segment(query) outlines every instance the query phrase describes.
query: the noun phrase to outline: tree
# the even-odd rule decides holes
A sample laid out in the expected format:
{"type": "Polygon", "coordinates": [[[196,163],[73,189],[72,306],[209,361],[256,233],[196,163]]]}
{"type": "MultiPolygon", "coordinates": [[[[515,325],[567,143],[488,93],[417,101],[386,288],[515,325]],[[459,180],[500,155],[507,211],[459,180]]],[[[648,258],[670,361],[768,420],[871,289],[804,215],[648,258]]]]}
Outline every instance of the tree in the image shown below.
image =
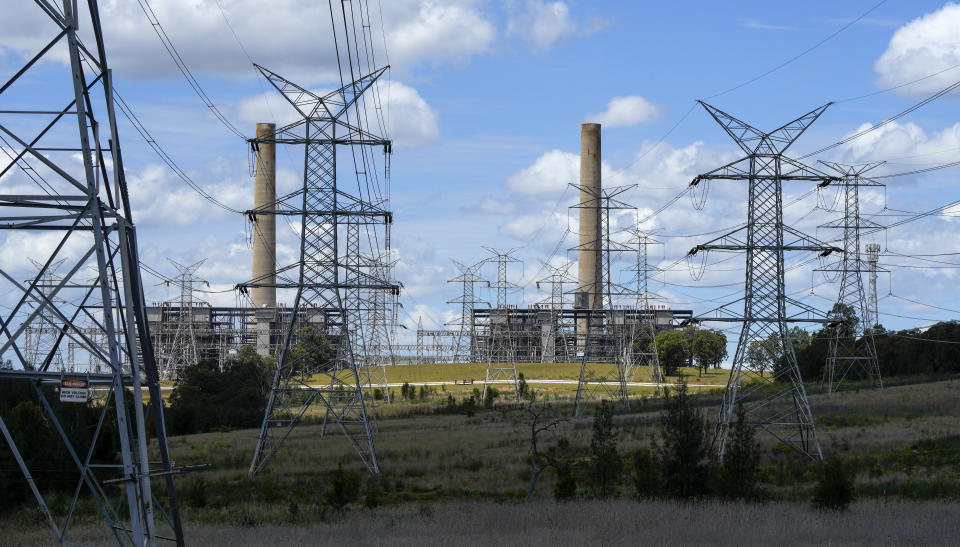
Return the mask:
{"type": "Polygon", "coordinates": [[[835,457],[823,461],[819,467],[817,477],[817,484],[814,491],[814,504],[822,510],[845,511],[854,498],[854,475],[849,466],[844,463],[842,459],[835,457]]]}
{"type": "Polygon", "coordinates": [[[664,480],[664,487],[667,493],[677,498],[697,498],[709,494],[709,480],[712,457],[710,427],[699,410],[692,404],[686,381],[681,377],[674,393],[668,390],[665,395],[664,412],[658,425],[658,437],[654,449],[664,480]]]}
{"type": "Polygon", "coordinates": [[[566,418],[548,418],[547,414],[548,408],[544,402],[535,406],[535,402],[532,398],[527,405],[527,411],[531,418],[531,437],[530,446],[531,480],[526,501],[532,501],[536,484],[542,472],[549,467],[553,467],[559,470],[563,467],[553,458],[548,454],[538,451],[538,435],[548,433],[561,424],[570,421],[566,418]],[[545,465],[539,465],[541,460],[546,460],[545,465]]]}
{"type": "Polygon", "coordinates": [[[689,353],[689,345],[686,337],[683,332],[676,330],[671,330],[657,334],[656,339],[656,345],[660,364],[664,371],[665,375],[672,376],[678,374],[679,369],[688,361],[689,353]]]}
{"type": "Polygon", "coordinates": [[[312,326],[307,326],[297,330],[297,341],[290,353],[290,360],[291,374],[298,374],[304,376],[308,376],[321,371],[328,367],[332,353],[332,349],[327,339],[322,333],[312,326]]]}
{"type": "Polygon", "coordinates": [[[747,366],[751,370],[759,373],[761,377],[768,371],[774,371],[782,354],[780,339],[778,333],[770,333],[769,338],[750,341],[748,347],[746,357],[747,366]]]}
{"type": "Polygon", "coordinates": [[[604,399],[598,408],[594,419],[590,450],[591,454],[589,468],[591,483],[598,488],[600,497],[605,498],[610,496],[614,491],[622,470],[623,465],[617,446],[617,431],[613,419],[612,405],[604,399]]]}
{"type": "Polygon", "coordinates": [[[715,368],[719,368],[723,360],[728,356],[727,347],[727,338],[725,334],[719,330],[705,329],[701,329],[696,337],[693,348],[694,357],[702,373],[709,367],[715,368]]]}
{"type": "Polygon", "coordinates": [[[758,447],[755,441],[755,428],[746,423],[746,413],[742,403],[738,401],[736,408],[736,420],[724,456],[718,475],[719,493],[725,497],[750,499],[756,496],[758,477],[757,467],[759,459],[758,447]]]}
{"type": "Polygon", "coordinates": [[[255,427],[260,424],[265,410],[266,398],[269,388],[271,363],[256,353],[252,346],[247,345],[241,348],[236,358],[225,363],[222,371],[214,362],[203,362],[187,367],[182,370],[169,400],[170,405],[167,420],[171,432],[175,434],[186,434],[217,429],[255,427]]]}

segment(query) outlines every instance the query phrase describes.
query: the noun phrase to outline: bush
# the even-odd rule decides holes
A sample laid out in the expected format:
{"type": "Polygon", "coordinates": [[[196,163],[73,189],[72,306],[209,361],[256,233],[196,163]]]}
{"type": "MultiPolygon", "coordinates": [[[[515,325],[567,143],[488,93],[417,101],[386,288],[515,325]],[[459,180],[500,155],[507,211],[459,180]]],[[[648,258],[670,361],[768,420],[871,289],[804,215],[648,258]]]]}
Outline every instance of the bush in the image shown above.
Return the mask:
{"type": "Polygon", "coordinates": [[[222,372],[214,362],[203,362],[187,367],[182,370],[170,398],[167,422],[168,432],[172,434],[189,434],[229,428],[250,428],[259,426],[263,419],[270,382],[270,364],[257,354],[252,346],[243,346],[236,359],[226,363],[222,372]]]}
{"type": "Polygon", "coordinates": [[[757,494],[758,472],[757,466],[759,457],[758,448],[755,441],[755,429],[746,423],[745,409],[739,401],[735,409],[737,418],[728,441],[722,463],[717,473],[716,490],[719,495],[729,498],[753,499],[757,494]]]}
{"type": "Polygon", "coordinates": [[[494,401],[500,396],[500,392],[495,387],[487,386],[484,398],[484,408],[492,408],[494,401]]]}
{"type": "Polygon", "coordinates": [[[635,496],[639,499],[643,499],[654,498],[662,494],[662,481],[660,469],[650,449],[646,447],[640,447],[633,455],[633,482],[635,490],[635,496]]]}
{"type": "Polygon", "coordinates": [[[558,476],[554,491],[555,500],[562,501],[570,500],[576,497],[577,485],[577,481],[572,469],[568,466],[558,467],[558,476]]]}
{"type": "Polygon", "coordinates": [[[813,501],[815,505],[822,510],[845,511],[854,499],[854,485],[855,473],[842,459],[836,457],[825,460],[821,463],[817,472],[817,482],[814,492],[813,501]]]}
{"type": "Polygon", "coordinates": [[[617,448],[617,432],[612,419],[612,406],[605,399],[598,408],[595,416],[590,447],[591,456],[589,469],[591,484],[596,487],[601,498],[606,498],[614,492],[622,471],[623,463],[617,448]]]}
{"type": "Polygon", "coordinates": [[[325,496],[326,503],[336,510],[341,510],[348,504],[357,500],[360,494],[362,480],[360,474],[353,472],[344,472],[341,465],[337,470],[332,472],[330,476],[330,487],[325,496]]]}
{"type": "Polygon", "coordinates": [[[671,394],[669,389],[665,394],[664,411],[658,429],[659,439],[655,446],[656,457],[662,469],[665,490],[668,495],[680,498],[698,498],[710,494],[709,482],[712,459],[712,439],[710,427],[699,410],[693,406],[685,380],[681,377],[675,393],[671,394]]]}

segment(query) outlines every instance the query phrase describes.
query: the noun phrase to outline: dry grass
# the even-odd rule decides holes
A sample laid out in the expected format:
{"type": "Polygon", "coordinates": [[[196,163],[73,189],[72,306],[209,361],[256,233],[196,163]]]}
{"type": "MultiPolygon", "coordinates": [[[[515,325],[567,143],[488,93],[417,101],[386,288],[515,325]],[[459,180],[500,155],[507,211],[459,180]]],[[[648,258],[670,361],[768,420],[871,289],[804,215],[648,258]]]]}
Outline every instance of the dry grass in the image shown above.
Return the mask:
{"type": "MultiPolygon", "coordinates": [[[[508,404],[474,415],[436,414],[437,402],[405,402],[381,406],[377,449],[385,485],[384,506],[371,511],[355,505],[340,517],[323,505],[322,494],[328,487],[328,473],[342,465],[345,470],[361,471],[357,457],[345,439],[335,432],[322,439],[319,425],[298,426],[266,472],[253,481],[245,476],[257,433],[251,430],[172,437],[169,444],[179,465],[209,463],[214,467],[177,480],[191,544],[309,544],[326,537],[332,542],[369,544],[508,543],[618,544],[660,540],[672,543],[773,543],[862,544],[893,543],[947,544],[958,508],[955,502],[881,503],[905,498],[960,500],[959,441],[934,449],[916,445],[917,441],[960,437],[960,381],[953,380],[831,395],[810,394],[825,455],[844,454],[863,465],[857,484],[862,494],[876,500],[862,502],[846,515],[821,514],[804,503],[753,506],[711,503],[677,506],[669,503],[587,502],[559,505],[542,502],[534,506],[519,505],[528,484],[528,416],[523,408],[508,404]],[[206,483],[209,500],[199,504],[188,494],[191,481],[206,483]]],[[[812,474],[761,434],[764,464],[775,479],[769,490],[780,499],[807,500],[812,474]]],[[[649,443],[659,414],[660,401],[645,398],[615,417],[620,427],[619,449],[625,454],[649,443]]],[[[11,543],[48,544],[49,530],[23,512],[0,519],[0,536],[11,543]]],[[[575,450],[587,450],[593,411],[588,408],[584,416],[561,426],[553,437],[542,439],[546,446],[565,436],[575,450]]],[[[555,475],[548,472],[537,487],[538,498],[550,499],[555,475]]],[[[81,514],[79,531],[92,535],[99,517],[81,514]]],[[[708,420],[716,417],[716,396],[701,398],[708,420]]],[[[570,415],[572,404],[552,398],[556,415],[570,415]]]]}
{"type": "MultiPolygon", "coordinates": [[[[847,513],[826,513],[793,504],[698,503],[685,505],[667,502],[633,502],[616,500],[565,503],[503,504],[488,502],[459,502],[440,504],[414,504],[347,513],[324,522],[301,526],[232,526],[188,525],[186,532],[189,544],[206,546],[261,545],[485,545],[496,544],[541,546],[574,545],[696,544],[720,545],[956,545],[956,515],[960,513],[960,504],[932,503],[907,504],[870,502],[857,504],[847,513]]],[[[90,544],[112,545],[104,530],[88,525],[77,531],[76,540],[90,544]]],[[[19,545],[46,545],[50,540],[38,531],[17,537],[19,545]]]]}

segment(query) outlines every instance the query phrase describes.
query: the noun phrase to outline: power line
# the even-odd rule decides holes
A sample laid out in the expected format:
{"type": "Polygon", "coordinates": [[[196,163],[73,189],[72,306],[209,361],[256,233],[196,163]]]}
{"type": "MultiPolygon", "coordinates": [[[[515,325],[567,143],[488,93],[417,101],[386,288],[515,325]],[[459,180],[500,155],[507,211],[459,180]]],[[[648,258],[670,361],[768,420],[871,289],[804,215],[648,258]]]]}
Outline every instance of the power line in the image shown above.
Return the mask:
{"type": "Polygon", "coordinates": [[[885,3],[888,0],[882,0],[876,4],[858,17],[835,31],[818,42],[792,57],[772,68],[748,80],[726,90],[704,98],[703,100],[709,100],[729,93],[759,80],[787,66],[818,48],[822,45],[857,23],[885,3]]]}
{"type": "Polygon", "coordinates": [[[201,100],[219,121],[229,130],[242,139],[246,140],[245,134],[233,125],[213,102],[188,67],[161,24],[148,0],[137,0],[141,8],[159,39],[178,69],[201,100]]]}

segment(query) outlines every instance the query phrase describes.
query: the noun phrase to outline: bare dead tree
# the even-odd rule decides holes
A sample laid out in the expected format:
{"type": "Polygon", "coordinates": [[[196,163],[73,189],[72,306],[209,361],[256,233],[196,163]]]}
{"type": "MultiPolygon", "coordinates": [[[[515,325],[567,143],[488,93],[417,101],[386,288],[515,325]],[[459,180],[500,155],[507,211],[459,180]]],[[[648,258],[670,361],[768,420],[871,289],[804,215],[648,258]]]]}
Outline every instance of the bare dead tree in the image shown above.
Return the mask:
{"type": "Polygon", "coordinates": [[[562,423],[568,423],[569,419],[565,417],[555,417],[548,420],[550,408],[545,402],[536,403],[536,399],[533,396],[525,408],[531,417],[530,443],[531,467],[531,481],[526,501],[532,501],[536,485],[540,475],[543,471],[550,467],[558,468],[558,463],[549,453],[541,453],[538,449],[538,436],[545,432],[550,432],[562,423]],[[542,466],[538,464],[541,459],[547,462],[542,466]]]}

